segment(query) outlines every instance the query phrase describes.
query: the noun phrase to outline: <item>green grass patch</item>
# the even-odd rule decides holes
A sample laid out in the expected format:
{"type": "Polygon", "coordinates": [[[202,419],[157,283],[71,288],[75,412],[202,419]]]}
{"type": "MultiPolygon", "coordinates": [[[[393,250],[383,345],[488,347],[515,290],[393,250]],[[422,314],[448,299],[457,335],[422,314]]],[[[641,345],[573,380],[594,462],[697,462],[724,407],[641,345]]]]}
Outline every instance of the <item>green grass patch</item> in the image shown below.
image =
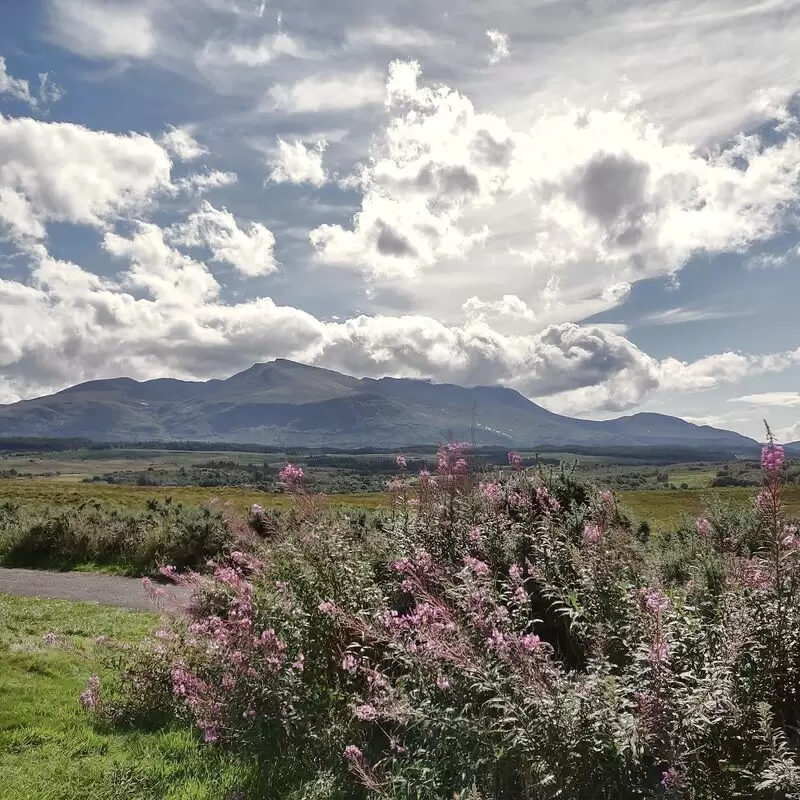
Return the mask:
{"type": "Polygon", "coordinates": [[[99,668],[92,660],[90,643],[99,635],[132,640],[141,637],[157,623],[157,616],[86,604],[0,596],[0,796],[5,800],[223,800],[243,779],[242,770],[201,744],[192,729],[174,728],[154,732],[116,731],[97,724],[79,707],[78,698],[90,674],[99,668]],[[45,645],[42,636],[50,632],[69,637],[85,655],[45,645]]]}
{"type": "MultiPolygon", "coordinates": [[[[706,506],[709,499],[716,498],[729,502],[744,504],[752,503],[759,489],[748,487],[733,487],[702,490],[646,490],[622,491],[618,493],[621,500],[638,518],[660,526],[673,526],[678,523],[684,515],[695,516],[701,513],[706,506]]],[[[783,489],[784,502],[787,514],[791,516],[800,515],[800,486],[788,486],[783,489]]]]}
{"type": "MultiPolygon", "coordinates": [[[[148,500],[154,498],[162,501],[171,496],[173,503],[181,503],[187,506],[203,506],[213,501],[232,504],[237,510],[245,512],[254,502],[266,507],[285,508],[296,503],[293,497],[283,494],[271,494],[256,490],[221,487],[206,487],[188,486],[163,488],[82,483],[73,484],[57,480],[33,478],[0,480],[0,502],[13,502],[21,506],[42,505],[78,506],[89,503],[96,503],[124,509],[139,510],[146,508],[148,500]]],[[[316,501],[328,507],[354,507],[372,509],[384,506],[390,501],[387,493],[358,494],[335,493],[315,496],[316,501]]]]}

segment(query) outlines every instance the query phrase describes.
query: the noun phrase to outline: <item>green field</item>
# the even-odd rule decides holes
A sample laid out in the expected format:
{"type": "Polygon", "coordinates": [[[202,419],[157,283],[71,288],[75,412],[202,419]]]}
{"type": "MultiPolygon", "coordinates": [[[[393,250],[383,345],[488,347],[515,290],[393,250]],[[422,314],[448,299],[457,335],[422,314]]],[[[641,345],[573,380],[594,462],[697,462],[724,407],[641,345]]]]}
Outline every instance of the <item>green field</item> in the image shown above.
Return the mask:
{"type": "MultiPolygon", "coordinates": [[[[79,506],[86,503],[99,503],[126,509],[143,509],[151,498],[162,500],[170,496],[173,502],[191,506],[208,504],[213,501],[230,504],[239,511],[246,511],[254,502],[264,506],[285,508],[296,502],[291,496],[283,494],[270,494],[253,490],[224,487],[147,487],[73,483],[44,479],[0,479],[0,503],[9,501],[23,506],[50,505],[79,506]]],[[[755,494],[755,488],[728,488],[676,490],[639,490],[618,492],[619,499],[639,518],[657,525],[670,525],[679,521],[684,513],[692,516],[701,512],[705,500],[713,497],[748,502],[755,494]]],[[[385,493],[343,494],[315,495],[315,502],[330,507],[355,507],[369,509],[386,508],[389,503],[389,495],[385,493]]],[[[787,512],[791,515],[800,515],[800,486],[787,486],[784,491],[787,512]]]]}
{"type": "MultiPolygon", "coordinates": [[[[708,500],[713,498],[744,504],[751,503],[758,490],[747,487],[735,487],[698,490],[651,490],[621,491],[618,495],[623,504],[640,519],[662,526],[674,525],[685,515],[692,517],[701,513],[708,500]]],[[[800,515],[800,487],[796,486],[784,487],[784,501],[787,514],[791,516],[800,515]]]]}
{"type": "MultiPolygon", "coordinates": [[[[151,487],[125,486],[96,483],[70,483],[57,480],[32,478],[0,480],[0,502],[11,502],[26,506],[38,504],[75,506],[95,502],[128,509],[143,509],[151,498],[162,500],[170,496],[173,502],[199,506],[214,501],[232,504],[238,511],[244,511],[255,503],[272,507],[287,507],[295,502],[291,496],[283,494],[270,494],[256,490],[225,487],[151,487]]],[[[339,494],[315,495],[315,501],[331,507],[346,507],[377,508],[388,503],[388,495],[384,493],[362,494],[339,494]]]]}
{"type": "Polygon", "coordinates": [[[143,636],[158,621],[156,616],[84,604],[0,596],[0,797],[7,800],[224,800],[237,771],[204,748],[190,729],[169,729],[148,733],[136,731],[121,732],[97,727],[81,709],[77,700],[96,664],[92,662],[90,644],[98,634],[133,640],[143,636]],[[88,657],[45,645],[42,636],[51,632],[69,637],[88,657]]]}

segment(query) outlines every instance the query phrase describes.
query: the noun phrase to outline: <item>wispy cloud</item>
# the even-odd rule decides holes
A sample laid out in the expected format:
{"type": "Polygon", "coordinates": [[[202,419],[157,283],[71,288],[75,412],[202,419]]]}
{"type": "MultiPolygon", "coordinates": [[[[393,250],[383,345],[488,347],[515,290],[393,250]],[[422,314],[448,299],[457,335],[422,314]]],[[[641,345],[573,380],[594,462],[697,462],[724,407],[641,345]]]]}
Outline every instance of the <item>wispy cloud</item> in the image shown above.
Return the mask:
{"type": "Polygon", "coordinates": [[[755,312],[749,311],[702,309],[677,308],[661,312],[656,312],[640,318],[633,323],[631,327],[654,327],[724,319],[732,317],[749,315],[755,312]]]}
{"type": "Polygon", "coordinates": [[[800,406],[800,392],[765,392],[730,398],[728,402],[737,402],[750,404],[756,406],[781,406],[785,407],[792,406],[800,406]]]}

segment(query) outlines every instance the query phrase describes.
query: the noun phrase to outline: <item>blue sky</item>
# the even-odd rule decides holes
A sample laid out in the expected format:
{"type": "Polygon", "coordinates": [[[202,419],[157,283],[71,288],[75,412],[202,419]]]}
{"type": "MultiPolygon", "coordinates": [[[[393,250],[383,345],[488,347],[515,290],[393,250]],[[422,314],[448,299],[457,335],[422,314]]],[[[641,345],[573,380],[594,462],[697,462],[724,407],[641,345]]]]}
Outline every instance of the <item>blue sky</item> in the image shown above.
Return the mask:
{"type": "Polygon", "coordinates": [[[800,439],[800,149],[798,116],[800,8],[796,2],[551,0],[376,3],[363,0],[296,0],[287,6],[251,0],[0,0],[0,403],[17,401],[100,376],[222,378],[255,362],[284,356],[362,376],[399,375],[467,384],[506,384],[555,411],[598,419],[646,409],[760,436],[764,416],[785,440],[800,439]]]}

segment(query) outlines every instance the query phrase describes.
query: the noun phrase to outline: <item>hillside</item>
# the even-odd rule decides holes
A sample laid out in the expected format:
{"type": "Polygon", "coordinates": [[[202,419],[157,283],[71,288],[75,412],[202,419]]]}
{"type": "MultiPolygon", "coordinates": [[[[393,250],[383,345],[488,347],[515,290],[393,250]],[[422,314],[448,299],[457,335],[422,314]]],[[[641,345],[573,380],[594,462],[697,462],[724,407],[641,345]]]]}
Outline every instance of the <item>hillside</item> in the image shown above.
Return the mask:
{"type": "Polygon", "coordinates": [[[581,420],[555,414],[539,406],[512,389],[500,387],[465,387],[407,379],[358,379],[329,370],[280,359],[252,367],[225,380],[198,382],[163,379],[140,382],[127,378],[94,381],[74,386],[55,394],[0,407],[0,436],[82,437],[105,441],[190,440],[214,442],[230,441],[288,446],[391,447],[433,443],[452,438],[474,440],[480,445],[527,446],[538,445],[600,447],[676,446],[739,453],[753,453],[755,441],[736,433],[693,424],[671,416],[642,413],[606,421],[581,420]]]}

